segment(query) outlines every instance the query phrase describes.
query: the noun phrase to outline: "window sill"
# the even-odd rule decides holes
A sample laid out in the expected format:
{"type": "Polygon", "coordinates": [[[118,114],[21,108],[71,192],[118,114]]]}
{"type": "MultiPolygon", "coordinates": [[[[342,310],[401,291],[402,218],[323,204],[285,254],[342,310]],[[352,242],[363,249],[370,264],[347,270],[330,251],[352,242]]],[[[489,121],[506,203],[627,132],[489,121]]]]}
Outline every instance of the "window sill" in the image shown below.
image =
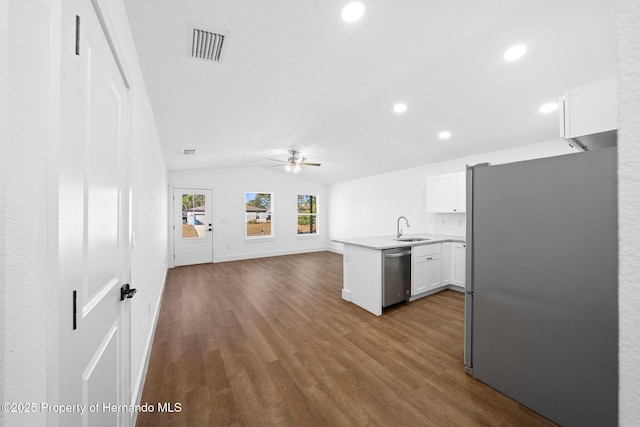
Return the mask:
{"type": "Polygon", "coordinates": [[[270,242],[274,240],[274,237],[272,236],[267,236],[263,237],[245,237],[245,242],[248,243],[249,243],[270,242]]]}
{"type": "Polygon", "coordinates": [[[316,239],[319,237],[318,234],[298,234],[297,237],[297,239],[302,240],[312,239],[316,239]]]}

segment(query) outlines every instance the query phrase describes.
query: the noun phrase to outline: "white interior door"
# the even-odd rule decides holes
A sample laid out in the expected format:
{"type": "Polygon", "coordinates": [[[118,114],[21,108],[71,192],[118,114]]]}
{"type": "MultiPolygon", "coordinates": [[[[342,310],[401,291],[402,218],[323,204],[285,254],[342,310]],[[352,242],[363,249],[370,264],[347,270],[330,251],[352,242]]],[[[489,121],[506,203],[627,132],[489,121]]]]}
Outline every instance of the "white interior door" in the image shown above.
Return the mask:
{"type": "Polygon", "coordinates": [[[60,403],[81,405],[85,408],[61,415],[59,424],[69,426],[128,426],[132,415],[124,411],[112,410],[113,405],[130,405],[129,298],[121,299],[121,287],[130,281],[129,126],[130,94],[112,48],[113,38],[103,26],[104,16],[95,8],[104,1],[73,0],[63,2],[61,113],[61,124],[59,200],[59,274],[61,298],[60,387],[60,403]]]}
{"type": "Polygon", "coordinates": [[[212,189],[174,188],[173,200],[174,208],[173,220],[174,240],[174,265],[179,266],[213,262],[212,214],[211,210],[212,202],[212,189]]]}

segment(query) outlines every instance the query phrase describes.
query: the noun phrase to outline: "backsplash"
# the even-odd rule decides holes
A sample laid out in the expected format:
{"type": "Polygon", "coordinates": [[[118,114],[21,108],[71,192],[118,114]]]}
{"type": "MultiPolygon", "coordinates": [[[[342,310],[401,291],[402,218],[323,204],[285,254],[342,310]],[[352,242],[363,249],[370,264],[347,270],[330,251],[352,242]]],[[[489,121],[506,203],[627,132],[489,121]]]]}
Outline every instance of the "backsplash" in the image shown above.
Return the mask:
{"type": "Polygon", "coordinates": [[[466,213],[437,213],[435,216],[435,233],[440,234],[460,236],[464,236],[466,231],[465,221],[466,213]]]}

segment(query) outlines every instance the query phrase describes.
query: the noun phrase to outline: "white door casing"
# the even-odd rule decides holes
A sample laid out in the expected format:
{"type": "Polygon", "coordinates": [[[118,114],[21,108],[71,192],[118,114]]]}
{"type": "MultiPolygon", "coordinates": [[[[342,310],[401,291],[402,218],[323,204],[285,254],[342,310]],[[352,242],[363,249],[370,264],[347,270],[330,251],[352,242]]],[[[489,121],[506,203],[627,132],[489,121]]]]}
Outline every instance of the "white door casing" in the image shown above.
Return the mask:
{"type": "Polygon", "coordinates": [[[118,408],[130,404],[130,316],[128,299],[121,301],[121,287],[130,280],[130,91],[120,57],[118,59],[113,27],[107,27],[108,17],[101,9],[108,4],[101,0],[74,0],[63,2],[62,18],[61,97],[61,130],[59,186],[59,277],[61,294],[59,396],[62,404],[80,405],[76,410],[59,415],[59,426],[129,426],[131,414],[118,408]]]}
{"type": "Polygon", "coordinates": [[[173,188],[173,225],[174,247],[174,266],[181,266],[213,262],[213,238],[212,217],[213,193],[212,189],[180,188],[173,188]]]}

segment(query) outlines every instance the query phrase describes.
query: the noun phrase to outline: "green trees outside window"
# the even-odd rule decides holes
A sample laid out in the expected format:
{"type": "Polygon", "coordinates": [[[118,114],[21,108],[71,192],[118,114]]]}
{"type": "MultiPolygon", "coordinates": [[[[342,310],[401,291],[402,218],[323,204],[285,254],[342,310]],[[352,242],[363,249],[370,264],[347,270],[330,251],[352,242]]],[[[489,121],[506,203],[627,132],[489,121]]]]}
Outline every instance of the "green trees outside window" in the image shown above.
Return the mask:
{"type": "Polygon", "coordinates": [[[297,195],[297,210],[298,216],[297,235],[313,235],[317,234],[317,195],[297,195]]]}

